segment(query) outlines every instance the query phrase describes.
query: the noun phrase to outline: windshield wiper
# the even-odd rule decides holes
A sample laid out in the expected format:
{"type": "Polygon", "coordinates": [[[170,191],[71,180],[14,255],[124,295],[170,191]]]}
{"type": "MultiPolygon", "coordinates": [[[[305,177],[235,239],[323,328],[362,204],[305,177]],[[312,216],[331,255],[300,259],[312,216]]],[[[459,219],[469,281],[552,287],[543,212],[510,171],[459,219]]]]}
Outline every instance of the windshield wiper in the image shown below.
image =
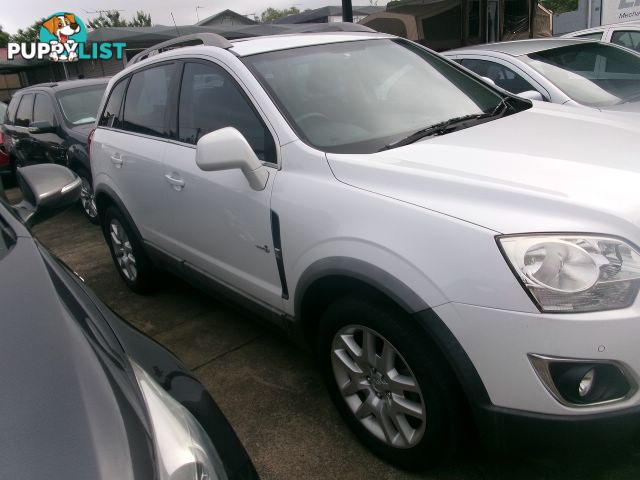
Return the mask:
{"type": "Polygon", "coordinates": [[[439,136],[486,122],[491,118],[503,116],[511,107],[509,101],[512,97],[504,97],[491,112],[478,114],[474,114],[457,117],[426,127],[396,141],[390,143],[381,148],[379,152],[407,145],[415,142],[421,139],[429,137],[439,136]]]}

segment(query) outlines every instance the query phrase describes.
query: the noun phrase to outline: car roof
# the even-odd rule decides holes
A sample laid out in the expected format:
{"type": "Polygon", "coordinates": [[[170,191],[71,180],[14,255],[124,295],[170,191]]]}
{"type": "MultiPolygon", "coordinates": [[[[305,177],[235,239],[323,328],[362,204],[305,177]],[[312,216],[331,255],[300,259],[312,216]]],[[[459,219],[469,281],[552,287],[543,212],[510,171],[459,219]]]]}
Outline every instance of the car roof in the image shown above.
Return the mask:
{"type": "Polygon", "coordinates": [[[543,39],[533,39],[494,43],[465,47],[445,52],[445,55],[450,55],[468,53],[473,53],[481,51],[489,51],[498,52],[515,57],[560,47],[586,43],[598,43],[590,40],[571,38],[545,38],[543,39]]]}
{"type": "Polygon", "coordinates": [[[317,45],[372,39],[396,38],[390,35],[374,32],[327,32],[325,33],[315,33],[293,34],[274,35],[255,37],[236,40],[232,41],[232,46],[229,50],[239,56],[246,56],[273,51],[317,45]]]}
{"type": "Polygon", "coordinates": [[[99,77],[101,78],[89,79],[68,80],[57,82],[48,82],[32,85],[24,88],[20,90],[20,93],[25,93],[31,90],[40,89],[50,89],[54,91],[61,91],[88,86],[95,85],[107,84],[109,80],[109,77],[99,77]]]}
{"type": "Polygon", "coordinates": [[[603,25],[586,29],[576,31],[568,33],[563,35],[571,36],[599,32],[606,30],[604,29],[610,28],[627,27],[640,28],[640,20],[635,20],[633,21],[616,23],[614,24],[603,25]]]}

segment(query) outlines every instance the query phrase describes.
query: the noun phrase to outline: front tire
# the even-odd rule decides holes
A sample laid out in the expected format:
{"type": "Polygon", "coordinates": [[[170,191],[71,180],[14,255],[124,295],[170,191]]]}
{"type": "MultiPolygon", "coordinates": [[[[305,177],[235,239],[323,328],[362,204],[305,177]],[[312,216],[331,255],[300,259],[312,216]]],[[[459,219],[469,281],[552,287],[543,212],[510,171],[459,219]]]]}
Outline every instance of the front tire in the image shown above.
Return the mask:
{"type": "Polygon", "coordinates": [[[147,293],[155,289],[156,285],[157,272],[144,250],[133,229],[119,210],[113,206],[109,206],[103,216],[103,231],[110,250],[113,261],[119,274],[130,289],[137,293],[147,293]]]}
{"type": "Polygon", "coordinates": [[[96,204],[95,195],[91,181],[90,176],[86,170],[81,169],[76,172],[82,182],[81,184],[80,205],[85,216],[91,223],[96,224],[100,223],[96,204]]]}
{"type": "Polygon", "coordinates": [[[456,379],[430,339],[411,318],[395,306],[384,303],[372,303],[359,297],[344,297],[328,307],[320,320],[318,350],[323,373],[331,398],[354,433],[373,452],[396,466],[408,470],[424,470],[450,458],[460,446],[464,425],[464,397],[456,379]]]}

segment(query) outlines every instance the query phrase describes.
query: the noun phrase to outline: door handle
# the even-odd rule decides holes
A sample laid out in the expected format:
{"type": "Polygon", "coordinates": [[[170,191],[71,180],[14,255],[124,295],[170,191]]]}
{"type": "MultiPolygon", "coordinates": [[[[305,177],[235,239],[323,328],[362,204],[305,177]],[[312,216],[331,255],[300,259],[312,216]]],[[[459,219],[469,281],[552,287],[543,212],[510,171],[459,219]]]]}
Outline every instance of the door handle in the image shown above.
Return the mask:
{"type": "Polygon", "coordinates": [[[185,182],[182,179],[173,177],[172,174],[166,174],[164,175],[169,184],[171,184],[175,190],[179,191],[185,186],[185,182]]]}
{"type": "Polygon", "coordinates": [[[121,168],[123,164],[123,161],[119,153],[116,153],[112,155],[111,156],[110,158],[112,163],[116,168],[121,168]]]}

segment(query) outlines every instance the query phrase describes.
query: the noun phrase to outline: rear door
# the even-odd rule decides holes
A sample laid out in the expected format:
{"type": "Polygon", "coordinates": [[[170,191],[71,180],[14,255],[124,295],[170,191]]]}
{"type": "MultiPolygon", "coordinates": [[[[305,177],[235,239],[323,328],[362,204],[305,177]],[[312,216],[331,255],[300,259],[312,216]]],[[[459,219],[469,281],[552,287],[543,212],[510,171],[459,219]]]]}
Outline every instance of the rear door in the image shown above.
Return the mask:
{"type": "Polygon", "coordinates": [[[275,136],[244,89],[231,73],[218,64],[208,61],[190,61],[184,64],[178,103],[177,128],[177,140],[169,145],[165,156],[164,213],[166,221],[164,231],[167,250],[210,277],[254,299],[279,308],[287,288],[280,282],[272,232],[272,222],[277,222],[270,210],[271,191],[277,171],[277,158],[275,136]],[[242,133],[269,172],[268,184],[263,191],[252,190],[240,169],[210,172],[201,171],[196,164],[196,143],[209,132],[229,126],[234,127],[242,133]]]}
{"type": "Polygon", "coordinates": [[[163,244],[164,235],[160,229],[166,219],[165,200],[166,195],[163,162],[169,136],[168,120],[171,99],[175,98],[174,87],[176,65],[173,61],[153,65],[137,71],[114,86],[99,121],[99,126],[94,135],[91,148],[93,174],[106,177],[101,180],[94,176],[94,181],[107,183],[116,191],[145,240],[163,244]]]}

